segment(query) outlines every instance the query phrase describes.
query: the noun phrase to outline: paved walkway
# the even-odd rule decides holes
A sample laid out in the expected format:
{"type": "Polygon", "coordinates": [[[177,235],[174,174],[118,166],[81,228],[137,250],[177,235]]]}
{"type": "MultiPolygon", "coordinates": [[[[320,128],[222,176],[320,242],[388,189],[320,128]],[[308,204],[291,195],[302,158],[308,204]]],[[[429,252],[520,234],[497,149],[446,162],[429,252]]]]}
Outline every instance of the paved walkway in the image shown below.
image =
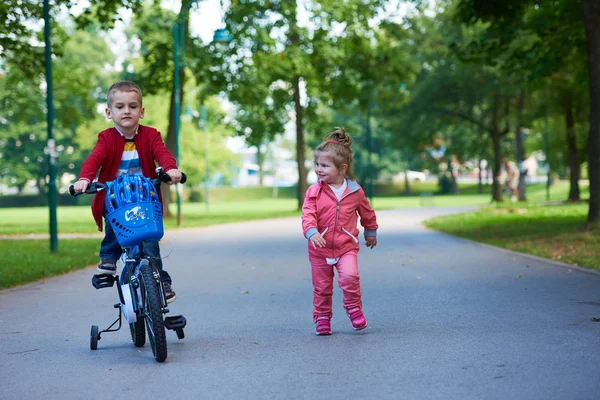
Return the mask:
{"type": "Polygon", "coordinates": [[[364,309],[370,327],[361,332],[353,332],[341,306],[341,292],[334,290],[333,336],[315,337],[311,317],[312,284],[299,218],[258,221],[168,232],[161,247],[179,299],[170,306],[171,312],[187,316],[186,338],[179,342],[173,332],[168,333],[169,357],[162,365],[153,360],[149,346],[134,348],[127,327],[118,332],[103,334],[97,351],[88,350],[90,324],[107,327],[115,318],[116,289],[95,290],[90,283],[93,268],[0,292],[0,399],[113,399],[162,396],[172,399],[351,399],[597,399],[600,388],[598,373],[600,365],[600,323],[591,320],[600,316],[600,277],[561,265],[481,245],[425,229],[419,222],[425,217],[457,210],[423,209],[378,212],[380,227],[378,247],[359,252],[364,309]]]}

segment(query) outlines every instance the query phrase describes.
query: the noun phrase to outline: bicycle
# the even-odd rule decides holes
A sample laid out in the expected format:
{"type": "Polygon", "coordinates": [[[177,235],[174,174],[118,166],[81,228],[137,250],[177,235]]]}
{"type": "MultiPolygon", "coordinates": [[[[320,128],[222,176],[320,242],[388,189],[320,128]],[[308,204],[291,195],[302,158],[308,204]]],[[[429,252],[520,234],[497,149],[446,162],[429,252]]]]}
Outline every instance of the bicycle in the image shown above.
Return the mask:
{"type": "MultiPolygon", "coordinates": [[[[132,341],[137,348],[145,345],[147,332],[154,358],[159,362],[165,361],[167,357],[166,329],[175,331],[179,340],[185,337],[184,331],[187,321],[182,315],[162,317],[169,312],[161,278],[161,274],[153,259],[143,252],[144,243],[149,240],[158,241],[163,237],[162,205],[159,200],[158,192],[161,182],[170,182],[170,177],[160,167],[156,169],[157,177],[151,180],[140,175],[123,175],[110,183],[91,182],[86,191],[79,193],[75,193],[73,184],[69,188],[70,195],[77,196],[83,194],[94,194],[103,190],[107,191],[105,202],[106,219],[112,226],[118,241],[124,250],[120,259],[121,267],[121,275],[95,274],[92,279],[92,285],[97,289],[112,287],[116,281],[120,302],[113,306],[119,310],[118,318],[107,328],[101,331],[97,325],[92,325],[90,335],[90,350],[96,350],[102,333],[120,331],[123,317],[129,324],[132,341]]],[[[187,177],[183,173],[181,183],[185,183],[187,177]]]]}

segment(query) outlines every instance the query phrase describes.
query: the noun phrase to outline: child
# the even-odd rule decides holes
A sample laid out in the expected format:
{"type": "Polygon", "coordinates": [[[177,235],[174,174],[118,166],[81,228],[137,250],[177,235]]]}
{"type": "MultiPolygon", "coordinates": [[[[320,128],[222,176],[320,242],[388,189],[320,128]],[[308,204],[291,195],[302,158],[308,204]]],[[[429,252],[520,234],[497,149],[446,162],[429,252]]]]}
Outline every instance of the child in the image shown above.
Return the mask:
{"type": "Polygon", "coordinates": [[[331,335],[330,320],[332,316],[333,270],[334,265],[338,272],[338,283],[343,293],[343,304],[354,330],[361,330],[368,326],[362,311],[362,304],[357,259],[359,244],[357,224],[359,214],[361,224],[365,229],[364,233],[367,247],[374,248],[377,243],[376,235],[378,227],[375,214],[352,172],[353,156],[350,148],[352,140],[342,127],[326,135],[322,143],[315,150],[315,172],[320,180],[307,190],[302,210],[302,221],[303,233],[309,241],[308,250],[312,271],[312,282],[314,287],[313,314],[317,335],[331,335]]]}
{"type": "MultiPolygon", "coordinates": [[[[107,129],[99,133],[98,140],[91,153],[82,165],[79,179],[74,185],[75,192],[82,192],[86,190],[91,180],[95,178],[99,169],[98,181],[102,183],[113,180],[124,174],[140,174],[150,178],[156,177],[155,168],[155,160],[171,178],[170,184],[178,183],[181,179],[181,172],[177,169],[176,161],[164,144],[160,134],[156,129],[138,124],[144,116],[141,89],[134,82],[122,81],[111,85],[107,95],[106,117],[114,121],[114,128],[107,129]]],[[[100,245],[100,262],[96,270],[104,274],[116,274],[116,261],[120,258],[122,251],[111,225],[105,221],[105,236],[100,245]]],[[[177,298],[171,287],[171,277],[162,267],[162,262],[157,241],[147,241],[144,246],[145,252],[154,259],[162,273],[164,291],[168,304],[177,298]]],[[[105,190],[95,194],[92,203],[92,213],[100,232],[102,230],[102,218],[104,211],[105,190]]]]}

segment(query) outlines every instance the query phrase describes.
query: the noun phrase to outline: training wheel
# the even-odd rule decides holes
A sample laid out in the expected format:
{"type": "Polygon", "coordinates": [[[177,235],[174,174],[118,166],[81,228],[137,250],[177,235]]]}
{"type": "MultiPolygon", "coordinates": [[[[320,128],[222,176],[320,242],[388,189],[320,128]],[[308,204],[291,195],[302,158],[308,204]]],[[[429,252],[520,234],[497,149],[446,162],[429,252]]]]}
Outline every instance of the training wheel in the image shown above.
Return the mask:
{"type": "Polygon", "coordinates": [[[98,341],[100,337],[99,333],[99,329],[97,325],[92,325],[91,329],[90,338],[90,349],[92,350],[96,350],[97,348],[98,341]]]}
{"type": "Polygon", "coordinates": [[[175,329],[178,339],[182,340],[185,336],[183,328],[177,328],[175,329]]]}

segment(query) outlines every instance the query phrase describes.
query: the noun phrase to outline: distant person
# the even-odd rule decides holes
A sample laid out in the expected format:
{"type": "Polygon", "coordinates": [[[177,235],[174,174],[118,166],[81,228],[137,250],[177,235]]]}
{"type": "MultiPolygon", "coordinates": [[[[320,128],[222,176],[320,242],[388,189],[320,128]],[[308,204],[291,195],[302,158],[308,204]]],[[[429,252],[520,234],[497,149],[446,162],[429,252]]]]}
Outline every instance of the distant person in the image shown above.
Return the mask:
{"type": "Polygon", "coordinates": [[[503,159],[503,167],[505,171],[506,177],[504,183],[505,187],[511,192],[511,201],[516,202],[518,198],[519,193],[518,188],[519,183],[520,173],[519,169],[514,162],[503,159]]]}
{"type": "MultiPolygon", "coordinates": [[[[142,92],[136,83],[126,81],[122,81],[111,85],[107,95],[107,107],[105,111],[107,118],[113,120],[115,126],[99,133],[98,140],[91,153],[82,164],[79,180],[74,184],[75,192],[84,192],[99,170],[98,181],[102,183],[114,180],[123,174],[139,174],[149,178],[156,178],[155,161],[171,178],[170,184],[178,183],[182,176],[177,166],[176,161],[164,144],[160,134],[156,129],[138,124],[144,116],[144,109],[142,105],[142,92]]],[[[120,258],[122,251],[111,224],[105,220],[105,235],[100,247],[100,262],[97,268],[98,273],[116,275],[116,261],[120,258]]],[[[155,260],[157,267],[161,272],[165,296],[168,303],[176,300],[176,295],[171,286],[172,282],[170,275],[163,268],[158,241],[147,241],[144,245],[144,251],[155,260]]],[[[101,191],[95,194],[92,203],[92,213],[100,232],[102,230],[102,217],[105,213],[104,206],[106,191],[101,191]]]]}
{"type": "Polygon", "coordinates": [[[308,240],[308,253],[312,271],[313,295],[313,319],[316,325],[316,335],[331,335],[332,301],[334,273],[333,267],[337,268],[339,285],[343,294],[343,306],[354,330],[362,330],[368,326],[362,310],[362,297],[357,259],[359,244],[358,216],[363,227],[367,247],[372,248],[377,244],[376,236],[378,227],[375,214],[364,193],[353,174],[353,157],[351,149],[352,139],[341,127],[326,135],[322,143],[317,147],[314,155],[318,182],[309,187],[306,193],[302,210],[302,226],[304,235],[308,240]]]}

